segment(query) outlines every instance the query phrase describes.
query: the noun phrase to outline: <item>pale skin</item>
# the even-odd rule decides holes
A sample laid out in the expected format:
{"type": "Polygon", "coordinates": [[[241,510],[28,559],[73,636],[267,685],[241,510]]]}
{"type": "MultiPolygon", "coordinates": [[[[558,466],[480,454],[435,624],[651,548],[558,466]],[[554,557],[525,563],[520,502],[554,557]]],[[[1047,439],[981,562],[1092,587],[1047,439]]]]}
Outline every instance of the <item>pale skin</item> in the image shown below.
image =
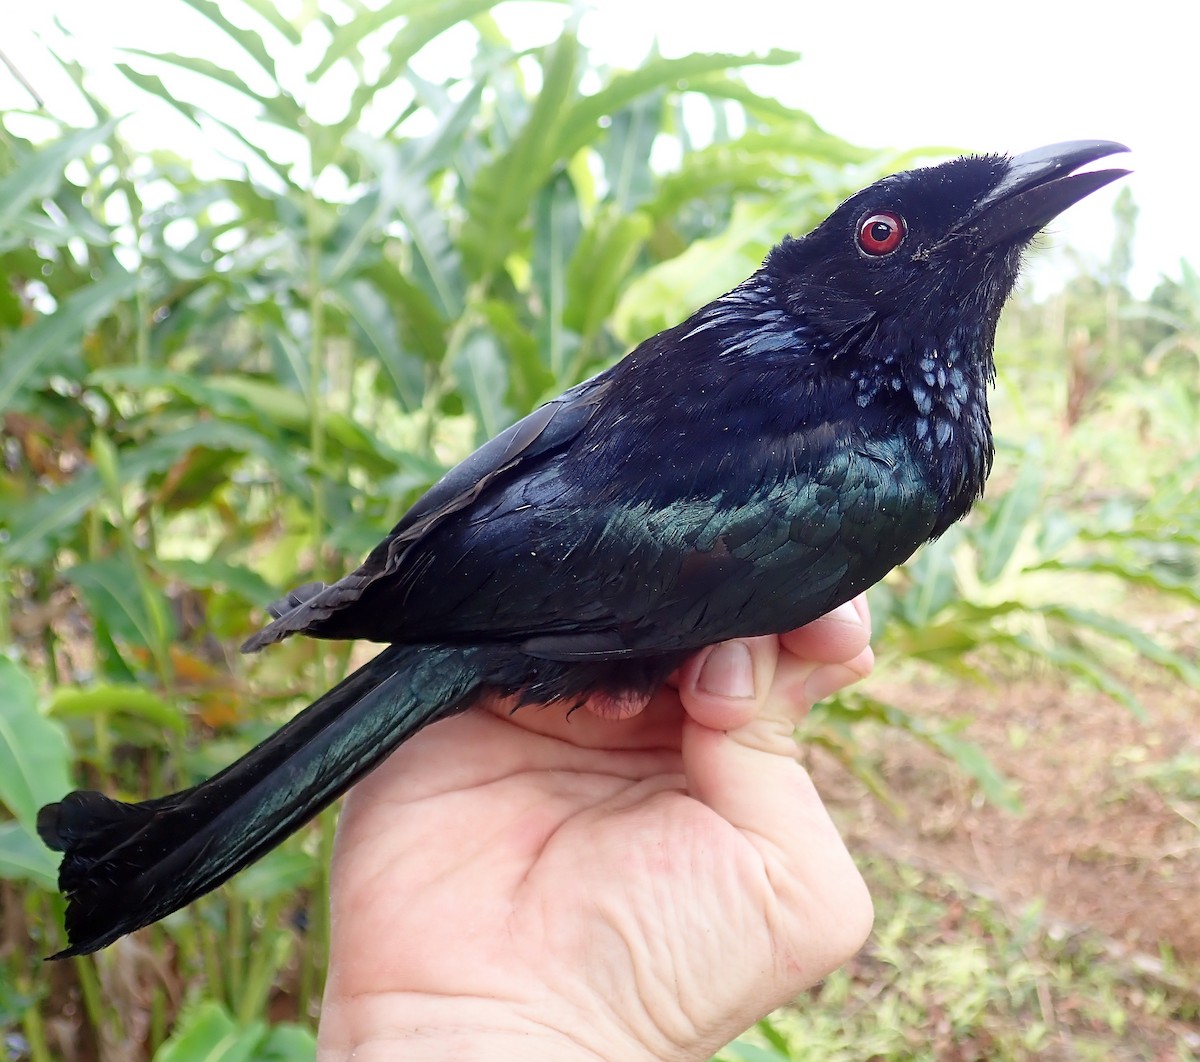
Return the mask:
{"type": "Polygon", "coordinates": [[[816,701],[864,676],[872,667],[866,599],[859,599],[789,635],[733,641],[698,654],[639,713],[616,720],[582,710],[566,717],[560,706],[509,713],[501,703],[451,719],[420,733],[350,793],[339,824],[332,883],[332,951],[319,1035],[318,1060],[548,1062],[583,1060],[705,1060],[764,1014],[789,1001],[855,954],[871,929],[872,908],[867,889],[797,755],[793,729],[816,701]]]}

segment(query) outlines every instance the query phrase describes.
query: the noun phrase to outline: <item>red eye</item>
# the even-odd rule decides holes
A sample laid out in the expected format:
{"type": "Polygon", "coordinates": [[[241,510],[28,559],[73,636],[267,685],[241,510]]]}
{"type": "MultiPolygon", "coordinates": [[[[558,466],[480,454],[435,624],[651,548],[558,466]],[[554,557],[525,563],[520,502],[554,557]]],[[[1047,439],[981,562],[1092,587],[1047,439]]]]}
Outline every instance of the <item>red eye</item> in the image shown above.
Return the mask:
{"type": "Polygon", "coordinates": [[[887,256],[898,248],[905,236],[905,227],[903,219],[897,214],[890,212],[880,212],[866,216],[858,225],[858,242],[861,249],[866,253],[873,256],[887,256]]]}

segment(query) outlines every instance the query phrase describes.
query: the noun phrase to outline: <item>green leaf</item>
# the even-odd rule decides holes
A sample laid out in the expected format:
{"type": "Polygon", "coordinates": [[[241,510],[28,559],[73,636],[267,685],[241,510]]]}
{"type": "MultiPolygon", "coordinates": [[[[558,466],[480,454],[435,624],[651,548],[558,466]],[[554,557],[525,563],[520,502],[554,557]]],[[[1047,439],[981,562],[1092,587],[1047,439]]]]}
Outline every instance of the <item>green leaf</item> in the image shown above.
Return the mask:
{"type": "Polygon", "coordinates": [[[565,310],[567,281],[567,264],[580,238],[581,225],[572,182],[565,173],[560,173],[538,192],[534,205],[534,231],[532,265],[533,284],[540,295],[540,313],[538,319],[537,340],[554,378],[561,379],[567,360],[563,318],[565,310]]]}
{"type": "Polygon", "coordinates": [[[259,1057],[257,1052],[265,1037],[267,1030],[266,1024],[258,1020],[240,1028],[229,1013],[218,1003],[208,1000],[187,1009],[177,1023],[173,1035],[161,1045],[154,1055],[154,1062],[252,1062],[259,1057]]]}
{"type": "Polygon", "coordinates": [[[723,1049],[719,1057],[722,1062],[787,1062],[789,1055],[773,1048],[765,1048],[761,1046],[743,1041],[739,1039],[728,1045],[723,1049]]]}
{"type": "MultiPolygon", "coordinates": [[[[387,46],[387,60],[382,71],[373,83],[359,85],[353,92],[347,115],[339,127],[345,132],[357,127],[366,108],[380,91],[405,78],[410,62],[419,51],[443,33],[460,22],[471,20],[494,6],[495,0],[394,0],[379,9],[378,22],[372,15],[364,13],[364,25],[369,32],[400,14],[407,14],[407,21],[402,30],[392,36],[387,46]]],[[[313,75],[319,76],[365,36],[358,27],[347,24],[345,31],[337,30],[326,54],[313,75]]]]}
{"type": "Polygon", "coordinates": [[[960,770],[975,779],[986,798],[1001,808],[1016,813],[1021,809],[1019,798],[1011,782],[998,771],[978,745],[958,736],[956,731],[961,725],[934,725],[891,704],[856,693],[854,700],[868,705],[872,713],[888,726],[902,730],[950,758],[960,770]]]}
{"type": "Polygon", "coordinates": [[[275,897],[313,884],[319,868],[316,860],[311,854],[299,850],[277,848],[238,874],[228,886],[229,890],[244,900],[265,902],[275,897]]]}
{"type": "Polygon", "coordinates": [[[687,89],[689,79],[749,66],[789,65],[799,60],[799,53],[780,50],[773,50],[761,56],[712,53],[695,54],[673,59],[654,57],[641,64],[636,70],[618,75],[598,91],[577,101],[572,107],[560,127],[563,132],[555,153],[560,157],[568,158],[595,138],[601,117],[614,115],[640,97],[662,89],[681,91],[687,89]]]}
{"type": "Polygon", "coordinates": [[[46,709],[48,716],[66,719],[74,718],[93,719],[97,716],[128,715],[154,724],[158,727],[184,733],[188,727],[186,717],[180,709],[142,686],[131,684],[102,683],[85,687],[60,687],[55,690],[46,709]]]}
{"type": "Polygon", "coordinates": [[[655,181],[655,175],[650,164],[653,145],[663,126],[664,96],[660,90],[645,95],[614,115],[600,151],[609,188],[607,197],[619,213],[626,213],[652,197],[655,181]]]}
{"type": "MultiPolygon", "coordinates": [[[[261,434],[237,424],[220,421],[200,421],[124,451],[119,472],[122,485],[142,482],[147,475],[164,472],[194,447],[257,454],[270,462],[289,488],[302,495],[306,489],[306,481],[298,472],[294,455],[271,447],[261,434]]],[[[0,555],[9,563],[36,563],[50,555],[54,547],[54,536],[75,525],[104,494],[100,476],[90,467],[56,491],[47,491],[29,504],[0,506],[0,518],[7,522],[10,534],[7,542],[0,544],[0,555]]]]}
{"type": "Polygon", "coordinates": [[[612,314],[622,286],[629,278],[635,261],[652,233],[653,222],[646,213],[639,211],[621,214],[605,210],[586,232],[569,264],[567,276],[567,303],[564,313],[566,326],[590,340],[598,334],[612,314]]]}
{"type": "MultiPolygon", "coordinates": [[[[410,412],[420,409],[424,395],[424,373],[421,361],[406,352],[398,334],[396,315],[397,307],[393,306],[373,284],[361,280],[340,283],[333,292],[337,300],[360,331],[362,346],[379,360],[392,383],[393,394],[403,410],[410,412]]],[[[410,285],[406,285],[406,295],[425,300],[425,296],[410,285]]],[[[442,353],[438,343],[437,353],[442,353]]]]}
{"type": "Polygon", "coordinates": [[[1148,566],[1144,560],[1130,561],[1121,558],[1091,555],[1075,560],[1047,559],[1032,566],[1031,570],[1050,570],[1093,575],[1100,574],[1111,575],[1125,582],[1146,587],[1153,590],[1180,596],[1194,603],[1200,604],[1200,587],[1193,580],[1174,576],[1155,567],[1148,566]]]}
{"type": "Polygon", "coordinates": [[[275,29],[292,45],[300,45],[302,40],[300,31],[280,12],[275,0],[242,0],[246,5],[275,29]]]}
{"type": "Polygon", "coordinates": [[[975,529],[973,536],[979,548],[979,577],[984,584],[994,583],[1000,576],[1011,559],[1024,532],[1042,506],[1044,475],[1041,465],[1028,451],[1022,459],[1022,467],[1016,480],[1001,497],[998,504],[993,504],[985,521],[975,529]]]}
{"type": "Polygon", "coordinates": [[[86,598],[90,611],[104,622],[115,635],[131,643],[155,650],[172,636],[173,619],[160,589],[140,580],[123,558],[110,558],[76,565],[63,572],[65,578],[77,586],[86,598]]]}
{"type": "Polygon", "coordinates": [[[472,263],[477,276],[488,278],[508,255],[520,234],[536,190],[550,178],[554,165],[568,161],[572,153],[555,151],[563,123],[567,120],[569,100],[575,96],[580,52],[576,37],[566,32],[544,50],[542,87],[525,122],[506,151],[477,173],[468,196],[468,215],[463,225],[461,241],[466,259],[472,263]]]}
{"type": "Polygon", "coordinates": [[[21,822],[2,822],[0,826],[0,879],[15,880],[27,880],[50,892],[57,892],[58,858],[52,854],[36,835],[21,822]]]}
{"type": "Polygon", "coordinates": [[[256,32],[236,25],[227,18],[214,0],[181,0],[221,30],[247,54],[277,83],[278,77],[274,62],[262,39],[256,32]]]}
{"type": "Polygon", "coordinates": [[[1171,672],[1194,688],[1200,688],[1200,669],[1181,655],[1163,647],[1139,629],[1116,618],[1090,609],[1061,605],[1047,605],[1037,609],[1041,614],[1062,619],[1079,628],[1089,629],[1108,636],[1128,645],[1144,658],[1171,672]]]}
{"type": "Polygon", "coordinates": [[[905,596],[901,606],[904,619],[910,625],[918,629],[930,626],[937,615],[957,597],[954,557],[965,535],[960,525],[955,525],[940,538],[927,544],[904,567],[904,572],[912,581],[913,589],[905,596]]]}
{"type": "Polygon", "coordinates": [[[392,146],[359,137],[351,141],[378,175],[382,200],[407,229],[417,282],[433,298],[438,314],[445,319],[454,319],[461,315],[466,287],[459,253],[452,241],[444,213],[436,208],[422,176],[408,167],[404,156],[392,146]]]}
{"type": "Polygon", "coordinates": [[[316,1052],[316,1037],[307,1027],[293,1023],[283,1023],[272,1026],[266,1039],[261,1045],[255,1062],[313,1062],[316,1052]]]}
{"type": "Polygon", "coordinates": [[[0,181],[0,247],[4,241],[4,234],[11,230],[17,221],[42,199],[52,197],[64,179],[64,170],[68,163],[83,155],[108,138],[116,126],[117,120],[112,119],[90,129],[77,131],[50,142],[30,156],[21,159],[17,167],[0,181]]]}
{"type": "Polygon", "coordinates": [[[792,220],[785,202],[736,202],[728,226],[720,232],[691,242],[684,252],[647,270],[627,285],[614,312],[614,328],[625,342],[637,342],[688,317],[696,308],[735,286],[758,268],[766,252],[779,238],[792,220]]]}
{"type": "Polygon", "coordinates": [[[0,410],[8,407],[14,397],[36,372],[56,363],[64,354],[78,351],[85,334],[101,319],[110,314],[117,304],[133,295],[139,279],[112,260],[107,275],[79,289],[62,301],[55,313],[38,318],[35,323],[15,333],[0,352],[0,410]]]}
{"type": "MultiPolygon", "coordinates": [[[[123,52],[169,65],[206,77],[223,84],[260,105],[262,115],[283,128],[293,132],[303,127],[305,116],[298,103],[282,90],[277,95],[266,95],[253,90],[235,73],[207,59],[170,52],[153,52],[135,48],[123,48],[123,52]]],[[[209,120],[219,121],[207,112],[203,112],[209,120]]]]}
{"type": "MultiPolygon", "coordinates": [[[[437,0],[392,0],[376,8],[361,8],[354,16],[341,23],[333,30],[329,44],[317,65],[310,71],[309,78],[314,82],[322,77],[336,62],[357,52],[366,38],[396,20],[413,17],[437,9],[437,0]]],[[[453,21],[459,21],[457,12],[453,21]]]]}
{"type": "Polygon", "coordinates": [[[1093,652],[1080,650],[1066,645],[1037,641],[1025,635],[1019,634],[1014,637],[1015,643],[1023,647],[1033,657],[1049,664],[1064,674],[1074,675],[1090,686],[1124,705],[1137,719],[1145,721],[1148,717],[1136,694],[1103,665],[1093,652]]]}
{"type": "Polygon", "coordinates": [[[265,606],[278,597],[278,592],[254,571],[241,565],[229,563],[214,559],[199,561],[180,558],[174,559],[150,558],[149,563],[155,570],[192,588],[199,589],[210,589],[222,587],[236,594],[248,603],[265,606]]]}
{"type": "Polygon", "coordinates": [[[465,342],[453,366],[465,403],[476,420],[477,441],[481,442],[496,435],[515,419],[512,412],[505,404],[505,397],[508,392],[508,371],[495,336],[482,330],[476,330],[465,342]]]}
{"type": "Polygon", "coordinates": [[[69,777],[70,756],[63,728],[38,712],[33,681],[17,663],[5,657],[0,657],[0,800],[20,823],[30,831],[35,829],[37,811],[43,805],[58,799],[70,788],[69,777]]]}

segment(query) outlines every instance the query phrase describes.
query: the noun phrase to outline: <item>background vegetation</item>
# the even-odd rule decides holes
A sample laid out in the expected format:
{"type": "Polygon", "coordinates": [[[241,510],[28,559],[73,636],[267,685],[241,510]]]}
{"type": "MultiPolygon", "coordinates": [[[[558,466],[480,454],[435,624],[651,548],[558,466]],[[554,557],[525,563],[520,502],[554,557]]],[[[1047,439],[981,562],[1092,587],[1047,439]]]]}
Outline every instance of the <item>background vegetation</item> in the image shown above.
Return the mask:
{"type": "MultiPolygon", "coordinates": [[[[911,158],[870,153],[826,134],[810,116],[752,93],[737,75],[749,63],[794,63],[796,55],[650,57],[633,72],[596,68],[576,39],[569,12],[554,43],[525,51],[506,40],[484,0],[385,2],[342,25],[313,7],[293,23],[264,0],[182,0],[223,35],[220,55],[129,53],[120,73],[229,152],[219,177],[168,150],[134,154],[82,68],[61,60],[95,119],[75,129],[41,109],[0,115],[0,581],[0,1026],[11,1058],[309,1059],[325,954],[329,816],[206,900],[102,954],[47,968],[35,960],[62,945],[54,859],[34,838],[35,808],[78,784],[133,798],[183,787],[213,772],[350,667],[351,648],[293,642],[249,663],[231,652],[278,589],[351,567],[440,471],[515,418],[746,276],[783,232],[806,230],[850,191],[911,158]],[[465,72],[427,81],[409,63],[430,41],[468,23],[475,51],[465,72]],[[320,123],[306,105],[338,64],[355,73],[343,115],[320,123]],[[211,105],[209,84],[245,121],[211,105]]],[[[1147,675],[1200,687],[1194,640],[1142,621],[1199,605],[1200,278],[1190,270],[1139,302],[1125,288],[1134,208],[1122,198],[1112,260],[1041,303],[1026,298],[1007,319],[999,356],[1001,459],[985,506],[876,592],[880,655],[962,684],[1053,672],[1139,710],[1147,675]]],[[[1028,1015],[1081,977],[1099,977],[1113,1001],[1128,983],[1055,944],[1036,914],[1013,930],[984,902],[874,858],[882,926],[867,960],[830,980],[797,1014],[779,1016],[727,1051],[727,1059],[910,1057],[920,1044],[977,1039],[988,1058],[1042,1050],[1053,1033],[1028,1015]],[[967,905],[979,929],[965,945],[932,930],[951,904],[967,905]]],[[[806,733],[893,806],[899,804],[866,730],[901,731],[951,759],[985,798],[1016,810],[1018,793],[954,718],[930,721],[869,685],[822,708],[806,733]]],[[[1128,1025],[1129,1001],[1089,1009],[1102,1047],[1128,1025]]],[[[1184,991],[1166,987],[1159,1010],[1194,1022],[1184,991]]],[[[1200,812],[1185,759],[1172,792],[1200,812]]]]}

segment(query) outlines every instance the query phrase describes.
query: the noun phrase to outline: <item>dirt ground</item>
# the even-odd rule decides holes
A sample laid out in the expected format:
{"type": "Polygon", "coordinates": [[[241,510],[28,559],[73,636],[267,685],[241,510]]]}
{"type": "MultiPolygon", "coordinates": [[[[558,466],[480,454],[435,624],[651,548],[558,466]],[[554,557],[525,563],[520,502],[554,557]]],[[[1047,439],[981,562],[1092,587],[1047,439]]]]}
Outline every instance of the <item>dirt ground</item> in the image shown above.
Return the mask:
{"type": "Polygon", "coordinates": [[[1088,928],[1110,937],[1114,948],[1141,962],[1160,963],[1164,944],[1185,965],[1200,963],[1200,691],[1164,683],[1138,691],[1149,718],[1140,722],[1127,708],[1090,690],[1065,688],[1054,682],[1027,681],[968,691],[918,681],[902,683],[885,675],[872,682],[873,693],[923,717],[974,718],[964,736],[980,744],[995,765],[1015,783],[1025,810],[1018,816],[987,804],[957,768],[917,742],[892,733],[876,741],[881,770],[906,813],[902,818],[888,812],[839,766],[817,755],[811,765],[817,782],[852,843],[917,866],[958,875],[974,890],[1017,909],[1043,897],[1046,917],[1071,928],[1088,928]]]}

